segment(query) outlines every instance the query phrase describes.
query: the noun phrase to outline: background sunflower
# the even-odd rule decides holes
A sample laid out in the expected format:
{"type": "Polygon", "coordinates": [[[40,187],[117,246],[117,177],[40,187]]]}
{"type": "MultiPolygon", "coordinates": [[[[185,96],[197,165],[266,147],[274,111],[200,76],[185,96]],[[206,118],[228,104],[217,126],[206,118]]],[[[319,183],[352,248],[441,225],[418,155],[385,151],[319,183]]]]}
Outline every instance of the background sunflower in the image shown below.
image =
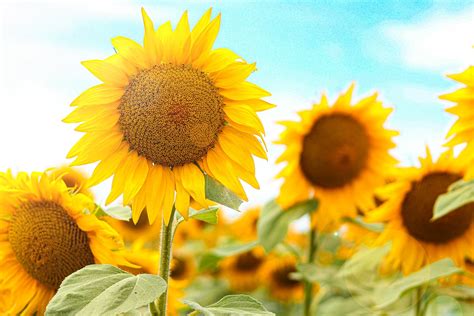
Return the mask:
{"type": "Polygon", "coordinates": [[[380,189],[378,193],[386,199],[385,203],[367,215],[367,220],[373,222],[386,222],[385,229],[377,240],[378,245],[391,241],[392,247],[386,259],[384,270],[392,271],[398,269],[407,274],[418,270],[425,265],[447,257],[452,258],[457,265],[464,266],[466,257],[472,249],[474,242],[474,203],[467,204],[432,222],[434,204],[438,196],[446,192],[449,186],[464,176],[468,166],[468,162],[460,158],[455,159],[451,150],[444,152],[435,162],[427,149],[426,158],[420,158],[420,167],[399,169],[398,180],[380,189]]]}
{"type": "Polygon", "coordinates": [[[277,163],[287,162],[277,177],[284,179],[277,201],[284,209],[315,196],[320,203],[315,216],[315,225],[321,230],[333,229],[338,220],[344,216],[354,217],[357,213],[357,209],[368,210],[374,208],[373,190],[384,183],[386,174],[397,162],[388,151],[395,146],[391,138],[398,133],[384,128],[385,120],[392,110],[383,107],[374,94],[353,104],[351,100],[354,85],[340,96],[332,106],[328,103],[326,96],[322,97],[320,103],[316,104],[309,110],[298,112],[301,121],[287,121],[281,122],[285,129],[276,143],[287,146],[282,155],[277,159],[277,163]]]}

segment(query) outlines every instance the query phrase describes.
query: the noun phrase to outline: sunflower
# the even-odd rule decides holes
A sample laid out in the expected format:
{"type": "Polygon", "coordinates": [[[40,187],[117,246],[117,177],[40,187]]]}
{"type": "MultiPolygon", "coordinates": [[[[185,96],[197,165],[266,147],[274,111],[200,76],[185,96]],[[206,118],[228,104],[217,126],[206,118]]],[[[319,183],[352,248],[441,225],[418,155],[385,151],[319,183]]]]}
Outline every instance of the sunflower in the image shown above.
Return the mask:
{"type": "Polygon", "coordinates": [[[466,160],[454,157],[452,151],[445,151],[435,163],[428,149],[425,158],[420,158],[421,167],[400,169],[398,180],[381,188],[378,193],[384,198],[386,198],[386,202],[376,209],[368,213],[367,220],[371,222],[386,222],[385,229],[377,240],[377,244],[383,244],[392,241],[392,248],[385,261],[382,269],[389,271],[400,269],[405,274],[417,271],[425,265],[447,257],[451,257],[457,265],[464,266],[464,258],[471,253],[474,242],[474,202],[459,208],[437,220],[431,222],[434,204],[438,196],[446,192],[451,184],[461,179],[465,175],[468,165],[466,160]]]}
{"type": "MultiPolygon", "coordinates": [[[[449,108],[446,111],[459,117],[448,132],[447,136],[449,139],[447,145],[451,147],[461,144],[466,144],[463,154],[472,159],[474,158],[474,130],[474,66],[470,66],[464,71],[458,74],[449,75],[450,78],[465,85],[465,86],[451,93],[440,96],[441,99],[447,100],[456,103],[456,105],[449,108]]],[[[469,178],[474,177],[474,168],[470,168],[465,176],[469,178]]]]}
{"type": "Polygon", "coordinates": [[[327,97],[323,95],[319,104],[314,104],[312,109],[298,113],[302,121],[286,121],[280,123],[286,127],[276,144],[286,145],[286,149],[276,162],[288,162],[277,177],[284,179],[277,201],[284,209],[313,197],[319,199],[320,205],[314,218],[315,224],[320,230],[332,228],[342,216],[355,216],[357,209],[367,210],[374,207],[373,192],[376,187],[384,183],[385,173],[393,167],[396,161],[388,152],[395,146],[391,138],[398,133],[384,128],[384,122],[392,110],[384,107],[374,94],[352,105],[351,100],[354,86],[351,85],[347,92],[343,93],[331,107],[328,103],[327,97]]]}
{"type": "Polygon", "coordinates": [[[230,229],[233,234],[243,241],[251,241],[257,239],[257,224],[259,219],[261,207],[252,207],[244,212],[236,221],[231,224],[230,229]]]}
{"type": "Polygon", "coordinates": [[[84,214],[82,210],[94,207],[94,203],[88,196],[81,194],[71,194],[64,182],[45,173],[19,173],[16,177],[10,173],[0,174],[3,184],[0,188],[0,289],[10,291],[9,306],[0,307],[12,315],[23,314],[44,313],[47,304],[66,276],[90,264],[105,263],[117,265],[131,265],[117,251],[123,247],[123,243],[118,234],[106,223],[89,214],[84,214]]]}
{"type": "Polygon", "coordinates": [[[92,60],[83,62],[84,66],[103,83],[88,89],[71,103],[76,109],[63,120],[68,123],[82,123],[75,130],[86,133],[70,151],[68,157],[77,157],[71,165],[81,165],[99,161],[88,185],[95,185],[114,175],[112,189],[106,203],[110,203],[123,194],[123,203],[132,205],[134,222],[138,221],[140,214],[146,206],[151,224],[163,210],[165,222],[169,221],[172,205],[186,218],[191,198],[204,207],[210,203],[206,201],[204,173],[214,178],[243,198],[247,199],[241,180],[258,189],[253,155],[266,159],[263,140],[264,129],[256,112],[274,107],[260,98],[271,95],[256,85],[245,80],[256,68],[255,63],[249,64],[229,49],[211,49],[220,27],[220,14],[211,21],[211,8],[206,12],[191,31],[189,26],[187,11],[183,14],[176,28],[172,29],[170,22],[165,23],[156,29],[146,12],[142,9],[145,30],[143,46],[125,37],[117,37],[111,40],[117,53],[104,60],[92,60]]]}
{"type": "Polygon", "coordinates": [[[221,261],[220,268],[221,275],[228,280],[231,289],[235,292],[250,292],[260,287],[261,281],[259,277],[261,269],[265,262],[265,255],[264,250],[260,247],[258,247],[246,252],[233,256],[228,257],[221,261]]]}
{"type": "Polygon", "coordinates": [[[146,211],[142,212],[137,222],[135,224],[132,220],[124,221],[109,217],[104,218],[114,229],[118,231],[123,238],[125,242],[133,243],[135,249],[138,248],[142,248],[145,244],[153,242],[158,240],[160,236],[161,224],[159,221],[155,221],[153,224],[149,225],[148,219],[146,211]]]}
{"type": "Polygon", "coordinates": [[[88,195],[93,198],[92,192],[87,188],[87,176],[83,173],[75,168],[68,166],[63,166],[51,169],[50,172],[53,178],[61,178],[65,183],[67,187],[76,192],[88,195]]]}
{"type": "Polygon", "coordinates": [[[183,251],[176,250],[173,253],[170,270],[170,283],[173,283],[173,286],[180,288],[185,288],[194,278],[196,274],[196,264],[192,255],[183,251]]]}
{"type": "Polygon", "coordinates": [[[296,272],[296,259],[292,256],[289,255],[280,257],[278,256],[273,256],[267,260],[261,271],[261,280],[266,283],[270,296],[279,301],[285,303],[297,303],[302,301],[304,297],[304,283],[298,280],[292,278],[291,274],[296,272]]]}

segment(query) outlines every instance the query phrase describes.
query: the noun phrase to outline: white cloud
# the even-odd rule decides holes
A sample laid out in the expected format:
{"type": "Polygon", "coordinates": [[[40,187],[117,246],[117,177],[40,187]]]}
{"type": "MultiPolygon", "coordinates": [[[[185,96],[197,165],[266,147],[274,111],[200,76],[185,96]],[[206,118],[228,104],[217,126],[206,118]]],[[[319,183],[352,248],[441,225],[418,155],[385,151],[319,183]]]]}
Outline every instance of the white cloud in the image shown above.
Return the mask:
{"type": "MultiPolygon", "coordinates": [[[[471,45],[474,45],[474,6],[458,12],[449,13],[440,9],[436,9],[429,11],[423,17],[418,17],[412,22],[406,23],[400,22],[384,24],[377,30],[390,42],[396,45],[399,53],[399,59],[408,66],[416,69],[440,71],[451,71],[459,69],[474,62],[474,50],[471,45]]],[[[375,53],[381,57],[392,54],[390,45],[386,45],[378,42],[372,44],[378,46],[378,52],[375,53]]]]}

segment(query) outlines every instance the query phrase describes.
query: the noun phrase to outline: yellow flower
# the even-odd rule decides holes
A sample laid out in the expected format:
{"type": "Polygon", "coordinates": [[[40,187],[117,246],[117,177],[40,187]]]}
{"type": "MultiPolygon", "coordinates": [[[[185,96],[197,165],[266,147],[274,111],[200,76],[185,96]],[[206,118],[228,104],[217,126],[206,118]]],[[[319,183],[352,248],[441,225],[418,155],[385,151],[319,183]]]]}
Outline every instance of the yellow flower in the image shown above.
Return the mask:
{"type": "Polygon", "coordinates": [[[173,286],[180,288],[185,288],[194,278],[196,274],[196,264],[192,255],[183,251],[175,250],[173,253],[173,257],[171,262],[170,273],[170,283],[173,283],[173,286]]]}
{"type": "Polygon", "coordinates": [[[146,244],[155,241],[159,240],[160,236],[161,227],[161,223],[159,221],[155,221],[153,224],[149,225],[148,218],[146,214],[146,209],[140,216],[137,222],[135,223],[131,220],[127,221],[123,221],[109,217],[104,218],[114,229],[118,231],[123,238],[125,242],[129,242],[133,243],[134,247],[138,248],[142,248],[146,244]]]}
{"type": "Polygon", "coordinates": [[[276,163],[287,162],[277,177],[285,179],[277,201],[284,209],[312,197],[319,199],[320,205],[314,218],[315,224],[320,230],[331,230],[342,216],[355,216],[357,209],[366,210],[374,208],[373,192],[376,187],[384,183],[386,173],[397,161],[389,154],[389,150],[395,146],[391,139],[398,133],[384,128],[384,122],[392,110],[384,107],[374,94],[352,105],[351,101],[353,84],[346,93],[342,94],[331,107],[328,103],[327,97],[323,95],[319,104],[314,104],[312,109],[299,112],[301,122],[287,121],[281,123],[287,128],[281,135],[278,144],[286,145],[286,149],[276,163]]]}
{"type": "Polygon", "coordinates": [[[285,303],[298,303],[302,301],[304,297],[304,283],[298,280],[294,280],[291,276],[291,274],[296,272],[296,259],[292,256],[287,255],[282,257],[276,256],[270,257],[262,268],[261,272],[262,274],[261,279],[267,286],[270,296],[279,301],[285,303]]]}
{"type": "Polygon", "coordinates": [[[65,183],[67,187],[76,192],[84,194],[89,196],[93,198],[92,192],[88,189],[87,184],[87,176],[83,173],[77,169],[69,166],[62,166],[60,167],[51,169],[50,173],[52,177],[57,178],[61,178],[65,183]]]}
{"type": "MultiPolygon", "coordinates": [[[[474,66],[470,66],[464,72],[457,74],[449,75],[450,78],[465,85],[465,86],[451,93],[440,96],[441,99],[447,100],[456,103],[456,105],[449,108],[446,111],[457,116],[457,120],[448,132],[447,137],[450,139],[447,144],[449,146],[455,146],[461,144],[466,144],[463,154],[470,159],[474,159],[474,105],[474,66]]],[[[467,178],[474,178],[474,168],[470,167],[466,175],[467,178]]]]}
{"type": "Polygon", "coordinates": [[[222,276],[228,280],[231,289],[235,292],[250,292],[256,289],[260,286],[261,282],[260,277],[259,279],[261,269],[265,262],[265,255],[264,251],[260,246],[244,253],[229,257],[228,257],[221,261],[220,266],[220,272],[222,276]]]}
{"type": "Polygon", "coordinates": [[[239,240],[246,241],[252,241],[257,239],[257,224],[259,219],[261,207],[252,207],[244,212],[238,219],[231,224],[230,229],[233,235],[239,238],[239,240]]]}
{"type": "Polygon", "coordinates": [[[11,297],[5,301],[11,305],[0,307],[0,309],[8,310],[7,314],[15,315],[20,314],[28,315],[37,312],[42,315],[47,304],[59,287],[64,278],[87,265],[97,263],[107,263],[117,265],[131,265],[117,251],[123,247],[123,243],[118,234],[106,223],[91,215],[82,212],[94,205],[93,201],[84,194],[71,194],[64,182],[45,173],[20,173],[15,177],[10,173],[0,173],[0,180],[3,184],[0,188],[0,288],[11,292],[11,297]]]}
{"type": "Polygon", "coordinates": [[[261,141],[264,130],[256,112],[268,109],[274,106],[260,99],[271,94],[246,80],[256,68],[255,63],[249,64],[229,49],[212,49],[220,26],[220,14],[211,21],[211,9],[205,13],[191,31],[186,11],[173,31],[169,21],[156,29],[146,12],[142,10],[145,32],[143,46],[125,37],[117,37],[111,40],[117,53],[104,60],[90,60],[82,63],[103,83],[89,89],[71,103],[76,108],[64,121],[70,123],[82,123],[75,129],[86,133],[70,151],[68,157],[76,157],[73,166],[100,161],[89,181],[89,186],[97,184],[113,175],[112,190],[107,200],[108,204],[123,194],[123,203],[132,205],[135,223],[146,206],[151,224],[162,211],[167,222],[174,203],[181,214],[186,218],[191,198],[203,206],[210,204],[205,197],[205,179],[202,171],[216,179],[245,200],[246,196],[241,179],[258,189],[253,155],[266,159],[266,154],[261,141]]]}
{"type": "Polygon", "coordinates": [[[385,228],[378,239],[376,244],[384,244],[391,240],[392,248],[383,265],[383,271],[393,271],[399,269],[405,274],[417,271],[425,265],[447,257],[452,258],[457,265],[463,266],[465,256],[473,253],[474,238],[473,203],[464,206],[435,221],[431,221],[434,204],[439,195],[445,193],[450,185],[458,180],[462,179],[466,172],[468,165],[466,160],[454,158],[452,151],[445,151],[435,163],[428,149],[426,158],[420,158],[421,167],[400,169],[397,181],[383,187],[378,193],[386,202],[376,209],[367,214],[367,220],[373,222],[386,222],[385,228]]]}

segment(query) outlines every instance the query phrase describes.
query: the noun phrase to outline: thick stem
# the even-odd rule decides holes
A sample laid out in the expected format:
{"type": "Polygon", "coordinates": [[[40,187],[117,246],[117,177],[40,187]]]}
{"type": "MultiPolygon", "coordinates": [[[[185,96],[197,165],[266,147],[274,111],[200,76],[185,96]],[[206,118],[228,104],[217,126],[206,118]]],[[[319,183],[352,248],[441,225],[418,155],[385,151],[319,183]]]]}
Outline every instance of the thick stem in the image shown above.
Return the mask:
{"type": "MultiPolygon", "coordinates": [[[[304,314],[305,316],[309,316],[310,314],[312,300],[313,294],[313,287],[312,283],[306,280],[305,283],[305,288],[304,295],[305,293],[304,302],[304,314]]],[[[308,263],[313,263],[315,254],[317,250],[316,235],[316,230],[313,226],[309,232],[309,244],[308,251],[309,249],[308,256],[308,263]]]]}
{"type": "MultiPolygon", "coordinates": [[[[173,207],[168,225],[167,226],[163,220],[161,231],[160,246],[160,259],[159,274],[165,281],[168,285],[168,283],[170,272],[170,265],[172,256],[172,252],[173,230],[175,214],[176,210],[174,206],[173,207]]],[[[167,316],[167,306],[168,290],[166,289],[164,293],[160,296],[156,302],[150,304],[150,311],[152,315],[167,316]],[[154,315],[152,305],[153,304],[156,311],[156,304],[158,307],[158,309],[154,315]]]]}

